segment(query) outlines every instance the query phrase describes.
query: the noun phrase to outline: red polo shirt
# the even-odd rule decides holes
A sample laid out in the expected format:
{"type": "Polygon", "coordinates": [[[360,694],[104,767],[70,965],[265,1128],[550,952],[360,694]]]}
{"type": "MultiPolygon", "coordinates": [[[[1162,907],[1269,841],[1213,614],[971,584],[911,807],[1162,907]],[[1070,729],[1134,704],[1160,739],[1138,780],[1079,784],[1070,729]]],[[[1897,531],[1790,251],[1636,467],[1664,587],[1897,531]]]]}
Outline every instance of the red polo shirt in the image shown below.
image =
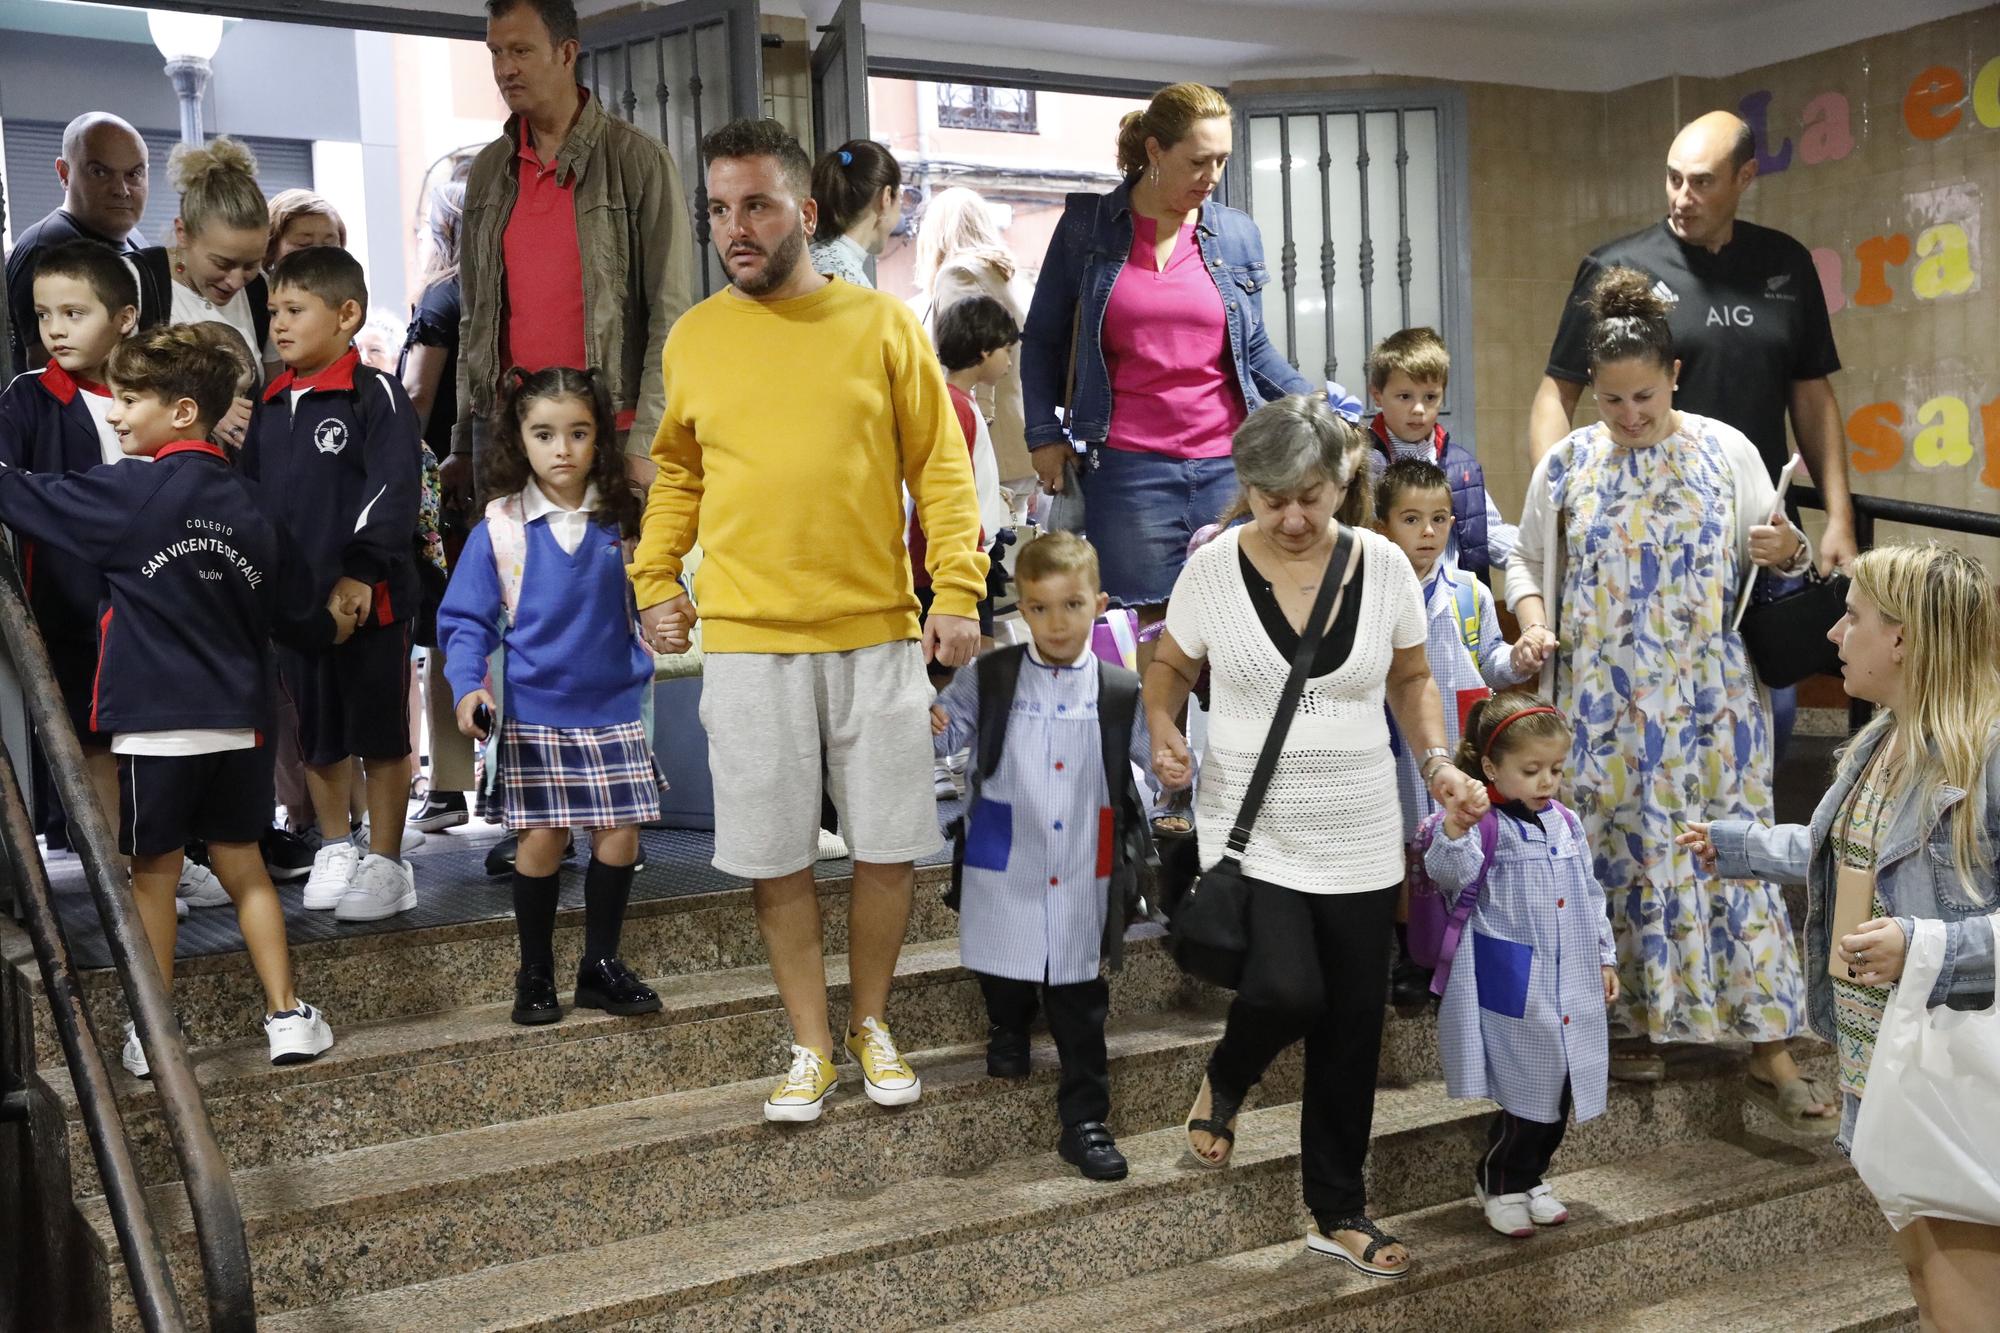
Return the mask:
{"type": "MultiPolygon", "coordinates": [[[[574,201],[575,171],[559,180],[555,163],[544,165],[538,157],[525,118],[520,123],[517,161],[518,195],[502,236],[506,312],[502,363],[532,371],[554,366],[587,367],[582,267],[574,201]]],[[[589,93],[579,87],[579,111],[589,93]]]]}

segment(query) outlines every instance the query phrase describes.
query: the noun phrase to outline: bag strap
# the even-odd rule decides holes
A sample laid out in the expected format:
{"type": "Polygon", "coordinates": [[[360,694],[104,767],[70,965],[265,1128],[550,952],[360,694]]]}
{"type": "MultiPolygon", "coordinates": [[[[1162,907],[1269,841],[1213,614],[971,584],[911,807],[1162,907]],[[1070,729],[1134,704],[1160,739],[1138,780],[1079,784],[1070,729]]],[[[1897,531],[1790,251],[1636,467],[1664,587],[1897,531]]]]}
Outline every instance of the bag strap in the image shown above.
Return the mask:
{"type": "Polygon", "coordinates": [[[526,545],[524,510],[520,494],[495,498],[487,505],[485,515],[499,583],[503,608],[511,624],[518,608],[524,569],[526,545]]]}
{"type": "MultiPolygon", "coordinates": [[[[1079,290],[1072,315],[1063,404],[1063,429],[1067,434],[1072,431],[1078,343],[1083,305],[1083,294],[1079,290]]],[[[1101,203],[1101,195],[1085,192],[1072,192],[1065,196],[1065,217],[1073,213],[1081,219],[1086,207],[1090,215],[1090,226],[1084,238],[1087,246],[1101,203]]]]}
{"type": "Polygon", "coordinates": [[[979,689],[978,722],[978,774],[982,780],[991,778],[998,768],[1003,752],[1008,721],[1026,649],[1025,645],[1016,645],[985,654],[978,659],[975,667],[979,689]]]}
{"type": "Polygon", "coordinates": [[[1459,576],[1453,576],[1453,590],[1462,643],[1474,656],[1477,662],[1480,645],[1480,616],[1478,606],[1478,584],[1476,578],[1466,575],[1461,582],[1459,576]]]}
{"type": "Polygon", "coordinates": [[[1277,761],[1297,708],[1313,660],[1327,628],[1338,613],[1355,544],[1350,528],[1341,526],[1323,582],[1311,610],[1255,768],[1238,811],[1236,823],[1228,838],[1226,856],[1240,860],[1246,850],[1251,830],[1275,772],[1277,761]]]}
{"type": "Polygon", "coordinates": [[[1140,683],[1136,673],[1100,660],[1097,711],[1108,800],[1115,814],[1120,811],[1134,788],[1131,773],[1130,748],[1140,696],[1140,683]]]}

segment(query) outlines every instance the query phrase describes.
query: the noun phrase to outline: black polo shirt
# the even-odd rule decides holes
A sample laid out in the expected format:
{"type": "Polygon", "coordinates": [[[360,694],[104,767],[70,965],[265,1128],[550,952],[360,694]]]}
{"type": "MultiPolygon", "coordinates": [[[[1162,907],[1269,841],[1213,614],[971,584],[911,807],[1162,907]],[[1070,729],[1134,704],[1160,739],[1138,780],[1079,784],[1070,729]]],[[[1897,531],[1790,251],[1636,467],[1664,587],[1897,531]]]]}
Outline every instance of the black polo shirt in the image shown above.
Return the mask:
{"type": "Polygon", "coordinates": [[[16,374],[41,367],[27,364],[27,348],[33,334],[37,331],[33,308],[32,282],[40,253],[78,237],[101,241],[124,254],[133,254],[144,242],[136,229],[122,242],[113,242],[88,229],[64,208],[58,208],[18,233],[15,244],[8,255],[5,270],[10,325],[9,332],[14,351],[16,374]]]}
{"type": "Polygon", "coordinates": [[[1729,243],[1716,253],[1682,242],[1663,221],[1598,248],[1583,260],[1563,312],[1546,371],[1550,377],[1577,383],[1588,382],[1589,296],[1602,271],[1622,264],[1654,276],[1673,302],[1670,325],[1681,370],[1674,406],[1736,426],[1756,445],[1774,479],[1790,453],[1786,424],[1791,383],[1826,377],[1841,368],[1819,278],[1807,248],[1783,232],[1737,220],[1729,243]]]}

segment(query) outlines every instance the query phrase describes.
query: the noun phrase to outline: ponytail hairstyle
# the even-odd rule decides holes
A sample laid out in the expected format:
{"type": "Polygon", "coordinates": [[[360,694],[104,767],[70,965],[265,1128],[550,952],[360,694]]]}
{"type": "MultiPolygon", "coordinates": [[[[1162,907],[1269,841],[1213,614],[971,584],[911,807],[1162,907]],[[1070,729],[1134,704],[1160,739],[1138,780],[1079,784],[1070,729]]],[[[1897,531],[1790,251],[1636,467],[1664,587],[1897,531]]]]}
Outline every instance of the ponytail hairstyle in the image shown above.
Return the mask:
{"type": "Polygon", "coordinates": [[[1334,516],[1341,525],[1365,528],[1373,519],[1373,496],[1364,476],[1366,442],[1360,430],[1330,407],[1321,394],[1294,394],[1265,404],[1250,413],[1233,437],[1231,448],[1239,492],[1218,520],[1225,527],[1252,514],[1247,493],[1253,489],[1270,496],[1294,496],[1322,483],[1344,487],[1344,497],[1334,516]]]}
{"type": "Polygon", "coordinates": [[[1156,92],[1144,110],[1128,112],[1121,120],[1117,141],[1117,166],[1128,179],[1147,169],[1150,160],[1146,147],[1148,138],[1155,140],[1162,149],[1170,148],[1188,135],[1197,121],[1218,117],[1230,118],[1230,108],[1225,98],[1213,88],[1201,83],[1185,82],[1165,87],[1156,92]]]}
{"type": "Polygon", "coordinates": [[[271,213],[256,177],[257,161],[246,145],[227,137],[217,137],[204,145],[178,144],[172,150],[168,163],[170,179],[180,195],[179,217],[190,240],[212,225],[239,230],[267,231],[271,225],[271,213]]]}
{"type": "Polygon", "coordinates": [[[1553,739],[1572,740],[1573,733],[1569,721],[1556,709],[1526,690],[1509,690],[1475,702],[1468,713],[1461,740],[1452,764],[1468,775],[1483,781],[1483,760],[1490,759],[1496,762],[1520,744],[1530,740],[1553,739]]]}
{"type": "Polygon", "coordinates": [[[615,528],[626,540],[638,537],[644,499],[627,474],[625,454],[618,444],[610,395],[598,371],[555,366],[532,372],[513,366],[502,376],[498,420],[492,444],[483,455],[480,478],[484,494],[497,497],[520,493],[534,477],[521,424],[528,409],[539,400],[572,399],[588,404],[595,426],[594,453],[587,477],[597,490],[597,504],[591,515],[592,522],[615,528]]]}
{"type": "Polygon", "coordinates": [[[1587,340],[1588,364],[1593,371],[1602,364],[1629,359],[1644,359],[1670,371],[1675,359],[1672,336],[1668,321],[1670,302],[1656,291],[1654,280],[1640,270],[1618,265],[1605,272],[1594,285],[1588,304],[1594,321],[1587,340]]]}
{"type": "Polygon", "coordinates": [[[1971,556],[1935,543],[1887,545],[1863,553],[1850,569],[1853,590],[1904,631],[1903,702],[1895,711],[1883,709],[1842,749],[1841,764],[1851,768],[1859,753],[1873,752],[1893,729],[1898,749],[1887,785],[1898,797],[1913,790],[1930,802],[1939,786],[1953,786],[1976,797],[1959,803],[1948,817],[1954,864],[1973,901],[1985,903],[1989,896],[1978,887],[1991,880],[1993,847],[1987,846],[1977,798],[2000,718],[2000,606],[1984,568],[1971,556]]]}
{"type": "Polygon", "coordinates": [[[888,149],[872,139],[858,139],[822,156],[811,172],[811,193],[818,206],[814,240],[827,243],[844,235],[873,207],[884,189],[900,190],[902,179],[901,168],[888,149]]]}

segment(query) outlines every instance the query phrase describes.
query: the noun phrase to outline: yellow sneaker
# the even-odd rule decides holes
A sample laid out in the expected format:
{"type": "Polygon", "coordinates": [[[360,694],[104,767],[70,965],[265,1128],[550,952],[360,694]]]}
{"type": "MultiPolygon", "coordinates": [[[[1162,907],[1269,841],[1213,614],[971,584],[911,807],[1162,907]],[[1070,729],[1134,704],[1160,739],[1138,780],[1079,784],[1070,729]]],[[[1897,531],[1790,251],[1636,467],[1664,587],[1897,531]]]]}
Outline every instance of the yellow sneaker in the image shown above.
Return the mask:
{"type": "Polygon", "coordinates": [[[786,1077],[769,1095],[763,1107],[766,1121],[795,1123],[816,1121],[822,1114],[826,1100],[838,1080],[833,1063],[808,1048],[795,1044],[792,1048],[793,1060],[786,1077]]]}
{"type": "Polygon", "coordinates": [[[892,1106],[916,1103],[921,1094],[921,1082],[907,1062],[902,1058],[888,1029],[873,1017],[863,1020],[859,1032],[846,1038],[846,1048],[863,1071],[866,1095],[878,1105],[892,1106]]]}

